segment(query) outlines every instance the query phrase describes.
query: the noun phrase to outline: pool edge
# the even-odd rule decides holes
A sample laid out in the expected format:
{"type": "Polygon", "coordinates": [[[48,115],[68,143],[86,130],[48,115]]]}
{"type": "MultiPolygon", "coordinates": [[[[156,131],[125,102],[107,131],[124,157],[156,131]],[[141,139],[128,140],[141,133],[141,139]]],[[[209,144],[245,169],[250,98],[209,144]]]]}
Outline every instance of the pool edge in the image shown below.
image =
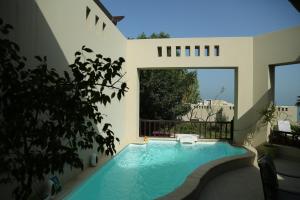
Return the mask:
{"type": "Polygon", "coordinates": [[[122,148],[112,156],[108,156],[103,153],[102,153],[97,156],[103,156],[98,161],[97,166],[94,167],[90,166],[87,167],[78,174],[63,184],[63,190],[59,193],[52,197],[53,200],[66,200],[67,197],[72,194],[72,192],[78,188],[91,178],[91,177],[97,173],[97,171],[104,167],[107,163],[115,157],[120,154],[131,144],[137,144],[135,143],[128,143],[122,148]]]}

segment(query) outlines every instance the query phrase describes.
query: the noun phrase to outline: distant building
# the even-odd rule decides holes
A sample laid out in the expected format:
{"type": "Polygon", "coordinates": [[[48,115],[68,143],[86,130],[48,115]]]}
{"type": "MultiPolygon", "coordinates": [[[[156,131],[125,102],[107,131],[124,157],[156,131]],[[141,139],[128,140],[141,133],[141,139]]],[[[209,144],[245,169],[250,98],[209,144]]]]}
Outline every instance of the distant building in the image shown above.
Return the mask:
{"type": "MultiPolygon", "coordinates": [[[[186,121],[230,121],[233,119],[234,115],[234,104],[227,102],[223,100],[212,100],[208,99],[210,100],[203,100],[197,104],[191,104],[191,111],[185,115],[181,117],[181,120],[186,121]]],[[[297,123],[297,107],[295,106],[276,106],[277,116],[278,114],[278,120],[287,120],[289,121],[293,124],[297,123]]]]}
{"type": "Polygon", "coordinates": [[[208,99],[210,100],[204,100],[200,102],[197,104],[191,104],[191,111],[185,115],[180,118],[184,121],[230,121],[233,119],[234,113],[234,104],[227,102],[223,100],[212,100],[208,99]]]}
{"type": "Polygon", "coordinates": [[[276,106],[276,107],[278,114],[278,119],[281,120],[287,120],[294,124],[295,123],[297,123],[297,106],[276,106]]]}

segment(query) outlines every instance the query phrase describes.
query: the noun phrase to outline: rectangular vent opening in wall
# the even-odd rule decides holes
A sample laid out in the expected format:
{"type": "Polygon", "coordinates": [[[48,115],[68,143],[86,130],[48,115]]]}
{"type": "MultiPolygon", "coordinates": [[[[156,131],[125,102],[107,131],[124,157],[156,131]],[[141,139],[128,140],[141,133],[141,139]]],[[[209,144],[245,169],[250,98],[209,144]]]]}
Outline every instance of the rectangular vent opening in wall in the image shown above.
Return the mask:
{"type": "Polygon", "coordinates": [[[96,14],[95,16],[95,25],[97,25],[99,20],[99,18],[96,14]]]}
{"type": "Polygon", "coordinates": [[[195,56],[200,56],[200,46],[195,46],[195,56]]]}
{"type": "Polygon", "coordinates": [[[185,56],[190,56],[190,46],[186,46],[185,49],[185,56]]]}
{"type": "Polygon", "coordinates": [[[214,54],[215,56],[219,56],[220,54],[220,52],[219,45],[215,45],[214,48],[214,54]]]}
{"type": "Polygon", "coordinates": [[[171,57],[171,46],[167,46],[167,57],[171,57]]]}
{"type": "Polygon", "coordinates": [[[180,46],[176,46],[176,56],[179,57],[181,56],[181,47],[180,46]]]}
{"type": "Polygon", "coordinates": [[[158,53],[158,57],[162,57],[162,47],[157,47],[158,53]]]}
{"type": "Polygon", "coordinates": [[[206,45],[204,49],[205,51],[205,56],[209,56],[210,55],[210,51],[209,46],[206,45]]]}
{"type": "Polygon", "coordinates": [[[88,7],[86,7],[86,19],[88,19],[89,15],[91,11],[92,10],[88,7]]]}

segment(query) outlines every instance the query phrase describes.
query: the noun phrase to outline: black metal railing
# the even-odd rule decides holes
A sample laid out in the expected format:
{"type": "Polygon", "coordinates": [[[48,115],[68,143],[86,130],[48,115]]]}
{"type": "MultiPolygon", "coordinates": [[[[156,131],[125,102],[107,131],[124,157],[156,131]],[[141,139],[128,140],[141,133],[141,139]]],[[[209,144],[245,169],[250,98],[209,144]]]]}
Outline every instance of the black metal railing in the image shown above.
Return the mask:
{"type": "Polygon", "coordinates": [[[283,145],[294,146],[300,148],[300,133],[296,132],[286,132],[274,130],[272,130],[270,136],[269,134],[269,139],[270,143],[278,144],[283,145]]]}
{"type": "Polygon", "coordinates": [[[216,139],[233,140],[233,120],[228,122],[214,122],[192,121],[188,121],[166,120],[155,120],[141,119],[139,129],[139,136],[142,137],[146,136],[153,137],[169,137],[173,138],[176,137],[176,134],[194,134],[198,135],[200,139],[216,139]]]}

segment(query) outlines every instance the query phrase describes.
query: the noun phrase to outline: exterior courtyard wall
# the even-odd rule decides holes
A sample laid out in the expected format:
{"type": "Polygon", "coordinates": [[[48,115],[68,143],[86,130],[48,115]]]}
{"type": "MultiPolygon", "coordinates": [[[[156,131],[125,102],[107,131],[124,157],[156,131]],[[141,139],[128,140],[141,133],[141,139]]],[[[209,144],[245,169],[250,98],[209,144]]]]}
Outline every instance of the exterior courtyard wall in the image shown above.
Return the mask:
{"type": "MultiPolygon", "coordinates": [[[[161,39],[146,39],[142,40],[132,39],[128,40],[111,21],[93,0],[10,0],[8,1],[0,1],[0,16],[7,23],[12,24],[15,28],[10,37],[19,44],[22,50],[22,54],[28,57],[30,64],[35,64],[34,55],[48,56],[48,65],[54,67],[60,72],[69,70],[67,66],[73,62],[75,52],[85,45],[95,51],[113,59],[124,57],[126,61],[124,67],[125,79],[128,84],[129,91],[121,102],[116,101],[106,108],[101,107],[108,120],[113,126],[116,136],[120,138],[121,144],[116,146],[118,150],[122,148],[129,143],[140,141],[139,134],[139,82],[138,73],[139,69],[172,69],[176,68],[235,69],[234,139],[234,143],[243,144],[249,140],[254,146],[266,141],[267,127],[258,128],[259,111],[267,106],[274,96],[274,66],[284,64],[300,62],[300,27],[298,27],[254,37],[177,38],[161,39]],[[205,51],[208,47],[210,56],[205,56],[205,51]],[[180,56],[176,56],[178,52],[175,47],[180,47],[180,56]],[[90,15],[86,17],[87,6],[90,10],[90,15]],[[96,16],[100,17],[98,23],[94,22],[96,16]],[[161,50],[161,56],[157,55],[159,46],[161,50]],[[186,48],[190,55],[186,56],[186,48]],[[200,51],[200,56],[198,56],[198,46],[200,51]],[[217,48],[218,55],[214,55],[217,48]]],[[[81,171],[67,170],[61,178],[64,183],[81,171]]],[[[95,150],[79,152],[86,166],[88,165],[90,154],[95,150]]],[[[9,199],[5,194],[3,191],[3,199],[9,199]]]]}
{"type": "MultiPolygon", "coordinates": [[[[300,32],[300,27],[294,27],[292,28],[283,30],[275,32],[269,33],[254,37],[254,42],[253,46],[254,50],[253,61],[254,62],[253,69],[253,105],[251,110],[245,115],[244,120],[251,119],[259,119],[259,111],[263,110],[269,103],[274,101],[275,66],[300,62],[300,42],[299,38],[300,32]]],[[[263,127],[255,132],[253,140],[253,144],[257,145],[261,143],[266,140],[266,133],[269,134],[267,127],[263,127]]]]}
{"type": "MultiPolygon", "coordinates": [[[[138,69],[161,69],[184,68],[196,68],[194,69],[206,68],[235,69],[235,82],[236,80],[235,89],[235,128],[239,128],[240,124],[239,119],[251,108],[253,98],[252,94],[253,80],[253,39],[250,37],[222,37],[218,38],[178,38],[158,39],[128,40],[127,53],[127,69],[130,76],[129,86],[130,90],[128,95],[130,99],[126,107],[128,110],[126,118],[129,126],[125,129],[131,133],[137,133],[138,133],[139,124],[139,90],[138,69]],[[210,56],[204,56],[204,47],[209,45],[210,51],[210,56]],[[181,46],[181,56],[176,56],[176,46],[181,46]],[[200,56],[195,56],[195,46],[200,46],[200,56]],[[214,56],[214,46],[219,46],[219,56],[214,56]],[[185,56],[185,48],[186,46],[190,47],[190,56],[185,56]],[[162,47],[162,56],[158,57],[158,47],[162,47]],[[171,47],[171,56],[167,57],[167,47],[171,47]]],[[[246,126],[251,122],[247,121],[243,126],[246,126]]],[[[241,143],[243,141],[236,141],[237,143],[241,143]]],[[[138,138],[138,134],[134,135],[138,138]]]]}
{"type": "MultiPolygon", "coordinates": [[[[34,56],[38,55],[47,57],[49,67],[54,67],[60,74],[64,71],[70,71],[68,65],[74,62],[74,53],[84,45],[90,48],[97,53],[103,54],[103,56],[115,59],[122,57],[126,58],[126,49],[127,39],[118,29],[98,6],[93,0],[19,0],[0,1],[0,16],[5,22],[14,26],[14,30],[11,31],[10,38],[14,41],[18,43],[21,49],[21,54],[27,56],[29,65],[35,66],[36,62],[34,56]],[[86,18],[86,11],[87,7],[91,10],[88,18],[86,18]],[[99,21],[95,25],[95,16],[99,16],[99,21]],[[103,31],[103,23],[107,24],[103,31]]],[[[119,150],[127,144],[124,128],[125,128],[124,114],[126,97],[119,102],[116,98],[112,104],[101,108],[106,116],[106,121],[110,122],[116,135],[121,141],[120,145],[116,144],[116,148],[119,150]]],[[[63,183],[67,181],[76,174],[82,171],[66,168],[64,175],[59,178],[63,183]]],[[[80,155],[86,168],[89,164],[90,157],[92,152],[96,152],[96,147],[93,150],[81,151],[80,155]]],[[[124,71],[126,71],[126,62],[124,66],[124,71]]],[[[102,130],[102,126],[98,126],[99,130],[102,130]]],[[[4,195],[8,192],[0,193],[4,195]]]]}

